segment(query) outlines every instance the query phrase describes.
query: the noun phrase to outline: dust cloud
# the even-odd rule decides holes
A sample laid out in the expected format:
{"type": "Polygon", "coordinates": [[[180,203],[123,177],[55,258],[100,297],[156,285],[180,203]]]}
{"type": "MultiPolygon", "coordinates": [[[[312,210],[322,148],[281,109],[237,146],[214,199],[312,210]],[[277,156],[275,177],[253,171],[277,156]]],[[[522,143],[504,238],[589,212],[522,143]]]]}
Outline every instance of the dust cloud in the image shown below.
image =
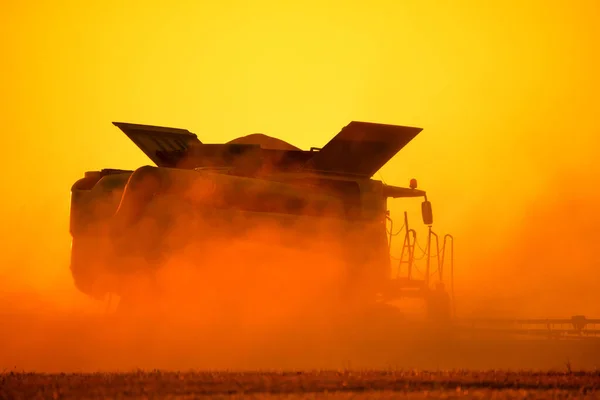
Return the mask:
{"type": "MultiPolygon", "coordinates": [[[[593,161],[589,164],[583,148],[577,153],[569,154],[571,161],[549,168],[540,178],[541,183],[533,195],[505,207],[513,212],[504,231],[491,243],[485,232],[494,232],[493,222],[486,219],[485,223],[476,227],[480,230],[479,238],[474,232],[460,237],[470,242],[459,247],[458,297],[457,302],[463,316],[501,317],[512,318],[568,318],[573,315],[584,315],[592,319],[600,314],[596,285],[600,278],[600,260],[596,248],[600,240],[600,234],[597,227],[600,223],[600,214],[598,207],[600,199],[594,184],[600,181],[600,171],[593,161]],[[469,268],[468,272],[461,272],[459,268],[469,268]]],[[[532,158],[543,162],[540,155],[532,154],[532,158]]],[[[513,196],[518,197],[520,192],[515,191],[513,196]]]]}
{"type": "MultiPolygon", "coordinates": [[[[43,301],[51,292],[24,293],[12,303],[6,302],[2,314],[4,327],[0,339],[1,368],[20,368],[48,371],[149,368],[269,368],[318,365],[341,366],[345,358],[332,356],[332,349],[340,344],[341,328],[345,326],[344,315],[354,306],[343,290],[352,284],[346,264],[348,256],[369,243],[354,240],[352,250],[341,239],[343,230],[337,218],[321,218],[324,210],[301,209],[300,213],[316,215],[301,225],[291,217],[282,223],[292,228],[283,230],[281,221],[260,217],[258,221],[235,211],[213,210],[201,215],[202,200],[213,199],[200,178],[192,186],[170,185],[175,194],[164,193],[139,215],[140,203],[132,207],[126,202],[115,202],[124,192],[99,200],[85,215],[109,216],[93,230],[75,234],[72,247],[74,256],[72,285],[96,297],[95,301],[81,294],[50,298],[55,302],[43,301]],[[122,229],[114,240],[107,238],[115,227],[122,229]],[[118,292],[121,298],[105,294],[106,287],[118,292]],[[311,349],[320,354],[306,354],[311,349]],[[113,306],[120,300],[119,309],[113,306]]],[[[149,183],[143,179],[129,196],[136,198],[135,190],[148,191],[149,183]]],[[[369,281],[363,280],[360,285],[368,287],[369,281]]],[[[6,294],[11,286],[5,282],[6,294]]],[[[60,268],[68,271],[67,263],[60,268]]]]}
{"type": "MultiPolygon", "coordinates": [[[[318,218],[286,230],[276,221],[259,223],[240,214],[198,214],[199,207],[182,200],[201,202],[212,195],[205,187],[189,187],[184,196],[164,196],[147,212],[155,217],[136,221],[115,243],[126,248],[127,259],[110,258],[115,249],[97,238],[87,242],[83,256],[87,261],[104,260],[107,271],[128,270],[127,279],[116,281],[108,273],[102,282],[118,290],[123,296],[99,294],[95,300],[76,290],[71,276],[65,278],[63,291],[21,290],[21,295],[3,298],[1,314],[4,328],[0,334],[0,367],[7,370],[20,369],[52,372],[148,369],[254,369],[375,368],[403,367],[414,368],[490,368],[505,367],[560,368],[566,359],[577,360],[577,368],[594,367],[594,355],[581,344],[556,344],[492,341],[453,341],[445,333],[423,324],[416,326],[399,311],[385,308],[370,313],[354,308],[344,291],[353,280],[346,265],[349,246],[336,219],[318,218]],[[215,223],[228,217],[228,224],[215,223]]],[[[485,288],[489,297],[509,293],[514,297],[501,304],[513,317],[517,302],[526,317],[542,305],[551,307],[562,317],[582,301],[579,293],[594,256],[595,196],[592,190],[575,192],[549,184],[554,200],[534,205],[526,221],[514,229],[515,244],[505,248],[501,260],[519,260],[495,275],[495,284],[485,288]],[[579,235],[561,236],[567,224],[573,224],[574,209],[579,235]],[[535,265],[524,262],[532,248],[539,249],[535,265]],[[576,262],[564,270],[554,266],[576,262]],[[559,240],[549,243],[548,235],[559,240]]],[[[463,309],[482,316],[503,316],[502,310],[486,303],[484,294],[466,289],[459,296],[463,309]]],[[[367,289],[377,281],[377,268],[368,268],[374,281],[360,280],[358,285],[367,289]]],[[[351,247],[373,246],[362,232],[362,240],[351,241],[351,247]]],[[[7,279],[3,284],[4,293],[16,292],[7,279]]],[[[110,200],[99,208],[103,212],[117,205],[110,200]]],[[[54,267],[68,272],[68,262],[54,267]]],[[[95,232],[108,233],[108,225],[95,232]]]]}

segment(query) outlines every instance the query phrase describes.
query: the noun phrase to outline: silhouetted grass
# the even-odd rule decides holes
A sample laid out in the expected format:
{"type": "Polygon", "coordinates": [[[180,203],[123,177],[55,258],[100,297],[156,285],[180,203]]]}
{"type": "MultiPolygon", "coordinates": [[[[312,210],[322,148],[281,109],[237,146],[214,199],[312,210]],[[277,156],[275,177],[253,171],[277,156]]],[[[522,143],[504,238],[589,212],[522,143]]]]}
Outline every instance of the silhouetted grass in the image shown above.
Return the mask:
{"type": "Polygon", "coordinates": [[[326,398],[476,398],[486,399],[530,398],[600,398],[600,372],[580,372],[472,371],[431,371],[339,371],[230,373],[226,372],[165,372],[161,371],[122,373],[72,374],[46,374],[6,372],[0,375],[0,399],[189,399],[201,397],[222,398],[289,398],[293,399],[326,398]]]}

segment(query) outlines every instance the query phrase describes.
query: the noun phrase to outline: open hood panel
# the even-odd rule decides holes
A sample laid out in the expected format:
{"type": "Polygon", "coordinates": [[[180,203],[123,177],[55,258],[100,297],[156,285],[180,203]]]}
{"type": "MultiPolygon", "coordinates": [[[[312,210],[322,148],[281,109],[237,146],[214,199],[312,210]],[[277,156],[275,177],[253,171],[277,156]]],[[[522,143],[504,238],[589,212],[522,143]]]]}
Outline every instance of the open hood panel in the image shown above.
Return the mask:
{"type": "Polygon", "coordinates": [[[117,122],[112,123],[119,128],[159,167],[175,167],[179,160],[173,155],[179,155],[183,157],[187,150],[192,146],[202,144],[196,135],[184,129],[172,128],[117,122]],[[165,158],[165,154],[170,155],[165,158]]]}
{"type": "Polygon", "coordinates": [[[371,177],[374,174],[404,147],[423,129],[421,128],[353,121],[345,127],[319,151],[315,155],[310,161],[307,167],[314,170],[371,177]]]}

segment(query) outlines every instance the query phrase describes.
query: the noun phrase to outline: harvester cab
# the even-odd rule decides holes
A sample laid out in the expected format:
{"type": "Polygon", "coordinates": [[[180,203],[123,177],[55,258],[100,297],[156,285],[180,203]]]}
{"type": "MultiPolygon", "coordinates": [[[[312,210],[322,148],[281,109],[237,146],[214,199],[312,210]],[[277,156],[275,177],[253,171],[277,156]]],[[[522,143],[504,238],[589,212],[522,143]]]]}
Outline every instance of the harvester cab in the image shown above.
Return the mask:
{"type": "MultiPolygon", "coordinates": [[[[432,315],[445,318],[450,317],[448,297],[444,288],[444,256],[447,245],[452,246],[452,236],[446,235],[440,248],[438,235],[432,230],[433,212],[425,191],[417,189],[417,182],[413,178],[408,188],[388,185],[371,177],[421,132],[421,128],[352,121],[323,147],[304,150],[276,138],[260,134],[244,136],[226,143],[206,144],[188,130],[127,123],[114,123],[145,153],[156,166],[143,166],[134,171],[114,169],[88,172],[72,186],[70,225],[72,238],[71,270],[77,287],[91,296],[100,297],[112,292],[127,298],[126,278],[133,270],[152,271],[175,252],[184,248],[202,249],[204,255],[195,259],[200,268],[211,268],[206,252],[214,248],[218,238],[225,239],[221,243],[229,243],[258,227],[277,227],[279,236],[293,238],[286,243],[301,254],[313,257],[304,238],[309,237],[317,241],[322,234],[344,250],[343,261],[347,267],[346,293],[355,301],[369,303],[382,296],[387,301],[405,297],[416,297],[426,300],[432,315]],[[415,257],[415,249],[418,245],[416,231],[409,227],[407,214],[404,215],[404,240],[397,268],[393,269],[391,254],[393,223],[387,207],[388,198],[422,198],[422,219],[428,228],[427,243],[421,256],[415,257]],[[182,221],[193,227],[185,237],[185,243],[168,239],[174,223],[182,221]],[[424,259],[426,264],[424,272],[417,277],[416,259],[424,259]],[[134,269],[129,260],[135,255],[137,260],[134,269]]],[[[222,264],[225,251],[220,251],[210,262],[222,264]]],[[[240,267],[248,266],[243,254],[233,264],[240,267]]],[[[258,246],[269,252],[274,243],[267,240],[258,246]]],[[[278,265],[284,265],[287,260],[278,260],[278,265]]]]}

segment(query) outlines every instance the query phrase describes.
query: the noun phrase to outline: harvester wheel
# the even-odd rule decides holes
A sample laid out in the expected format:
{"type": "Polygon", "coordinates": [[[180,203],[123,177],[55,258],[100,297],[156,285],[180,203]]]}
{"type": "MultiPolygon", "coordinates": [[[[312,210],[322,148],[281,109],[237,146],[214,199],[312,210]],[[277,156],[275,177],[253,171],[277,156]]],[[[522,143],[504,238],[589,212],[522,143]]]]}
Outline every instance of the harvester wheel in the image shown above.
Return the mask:
{"type": "Polygon", "coordinates": [[[102,300],[108,292],[106,287],[102,287],[100,276],[102,269],[100,255],[94,253],[97,248],[96,241],[93,237],[74,237],[72,240],[72,245],[70,265],[71,274],[76,288],[83,293],[95,299],[102,300]]]}

